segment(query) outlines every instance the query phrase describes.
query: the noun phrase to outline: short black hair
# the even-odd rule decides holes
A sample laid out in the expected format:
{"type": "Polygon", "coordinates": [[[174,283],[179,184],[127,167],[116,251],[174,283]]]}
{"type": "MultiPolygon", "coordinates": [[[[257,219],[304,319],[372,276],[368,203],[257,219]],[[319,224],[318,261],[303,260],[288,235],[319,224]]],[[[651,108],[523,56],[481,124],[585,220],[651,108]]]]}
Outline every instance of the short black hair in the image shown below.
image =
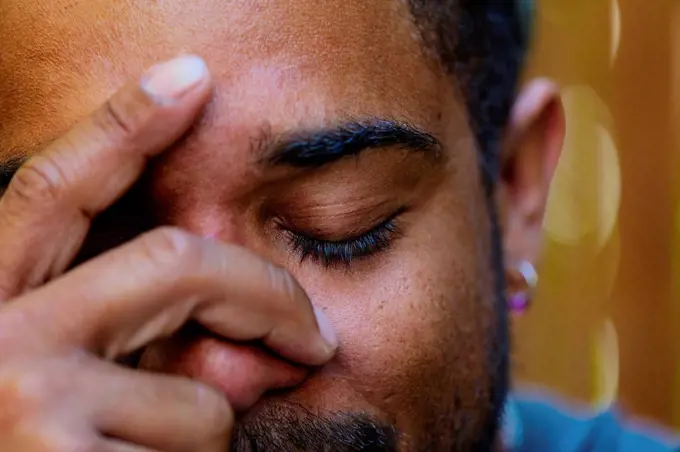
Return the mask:
{"type": "Polygon", "coordinates": [[[489,191],[499,176],[499,146],[515,96],[518,82],[528,48],[531,2],[526,0],[409,0],[410,8],[427,50],[434,57],[444,70],[455,78],[465,100],[472,130],[476,137],[479,148],[484,182],[489,191]]]}

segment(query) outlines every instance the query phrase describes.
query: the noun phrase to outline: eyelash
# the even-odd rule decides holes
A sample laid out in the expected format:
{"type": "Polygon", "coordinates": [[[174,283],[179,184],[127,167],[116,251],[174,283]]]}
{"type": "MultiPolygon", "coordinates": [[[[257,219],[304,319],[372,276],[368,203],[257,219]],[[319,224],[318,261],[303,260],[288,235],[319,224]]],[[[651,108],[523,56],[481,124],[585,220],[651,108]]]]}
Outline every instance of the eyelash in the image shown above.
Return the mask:
{"type": "Polygon", "coordinates": [[[350,266],[355,260],[368,258],[381,252],[387,251],[395,239],[401,232],[397,224],[397,219],[406,209],[400,209],[384,221],[365,232],[353,237],[336,241],[328,241],[312,237],[308,235],[287,229],[286,233],[288,237],[290,247],[299,257],[301,262],[310,259],[326,267],[341,265],[350,266]]]}

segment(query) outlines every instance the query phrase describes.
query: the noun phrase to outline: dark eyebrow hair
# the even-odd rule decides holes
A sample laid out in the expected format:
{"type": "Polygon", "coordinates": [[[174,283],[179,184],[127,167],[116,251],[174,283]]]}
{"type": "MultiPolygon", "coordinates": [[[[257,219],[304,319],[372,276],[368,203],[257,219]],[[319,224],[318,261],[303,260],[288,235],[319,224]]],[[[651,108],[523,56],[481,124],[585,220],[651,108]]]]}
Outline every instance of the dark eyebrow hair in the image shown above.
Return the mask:
{"type": "Polygon", "coordinates": [[[439,141],[432,135],[410,124],[382,119],[376,119],[362,122],[347,122],[338,126],[294,134],[276,141],[272,147],[265,153],[264,160],[265,164],[272,166],[284,165],[299,168],[316,168],[336,161],[349,156],[355,156],[366,150],[391,147],[415,151],[431,151],[438,155],[441,148],[439,141]]]}
{"type": "MultiPolygon", "coordinates": [[[[263,160],[266,166],[290,166],[298,168],[317,168],[350,156],[356,156],[366,150],[382,148],[395,148],[413,151],[429,151],[438,156],[442,145],[433,135],[407,123],[381,119],[346,122],[338,126],[305,132],[300,132],[274,140],[273,146],[268,138],[263,160]]],[[[0,158],[0,195],[4,192],[17,170],[28,160],[27,156],[0,158]]]]}
{"type": "Polygon", "coordinates": [[[22,156],[20,157],[0,158],[0,196],[5,191],[11,180],[14,175],[18,170],[29,158],[22,156]]]}

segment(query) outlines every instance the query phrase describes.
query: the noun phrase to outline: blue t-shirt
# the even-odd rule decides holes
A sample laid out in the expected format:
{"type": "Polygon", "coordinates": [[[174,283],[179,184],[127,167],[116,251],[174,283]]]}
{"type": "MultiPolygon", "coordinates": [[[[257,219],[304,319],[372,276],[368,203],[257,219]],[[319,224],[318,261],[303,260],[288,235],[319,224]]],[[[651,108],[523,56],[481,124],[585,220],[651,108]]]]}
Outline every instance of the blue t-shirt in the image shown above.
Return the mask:
{"type": "Polygon", "coordinates": [[[614,409],[596,414],[580,413],[576,410],[568,408],[556,398],[537,395],[514,394],[507,404],[504,422],[504,438],[508,450],[512,452],[680,452],[680,439],[663,430],[637,425],[625,425],[614,409]]]}

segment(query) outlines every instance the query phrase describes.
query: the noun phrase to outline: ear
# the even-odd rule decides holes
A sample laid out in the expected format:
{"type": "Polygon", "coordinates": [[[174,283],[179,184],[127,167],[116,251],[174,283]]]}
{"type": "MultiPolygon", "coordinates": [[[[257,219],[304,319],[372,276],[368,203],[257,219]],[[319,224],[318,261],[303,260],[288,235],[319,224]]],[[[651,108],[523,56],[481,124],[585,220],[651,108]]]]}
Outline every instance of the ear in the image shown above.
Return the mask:
{"type": "Polygon", "coordinates": [[[539,259],[542,237],[542,226],[550,183],[560,156],[565,134],[565,115],[557,86],[549,80],[537,79],[529,82],[520,93],[512,110],[505,138],[502,159],[502,179],[497,193],[500,212],[507,265],[511,266],[523,261],[533,263],[539,259]]]}

